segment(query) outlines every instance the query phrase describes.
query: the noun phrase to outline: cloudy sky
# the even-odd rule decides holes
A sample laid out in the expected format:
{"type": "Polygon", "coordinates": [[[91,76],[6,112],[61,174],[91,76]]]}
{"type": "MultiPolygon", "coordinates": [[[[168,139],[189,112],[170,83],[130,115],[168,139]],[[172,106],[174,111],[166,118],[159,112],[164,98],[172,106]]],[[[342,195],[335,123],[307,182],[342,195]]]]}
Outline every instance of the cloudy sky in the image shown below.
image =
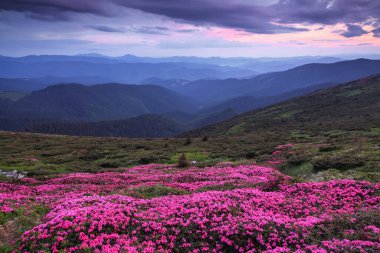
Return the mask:
{"type": "Polygon", "coordinates": [[[271,56],[323,55],[359,53],[358,54],[380,53],[380,0],[0,0],[0,55],[19,56],[31,54],[64,54],[97,53],[115,56],[129,54],[144,56],[170,56],[174,55],[217,56],[249,56],[254,57],[271,56]]]}

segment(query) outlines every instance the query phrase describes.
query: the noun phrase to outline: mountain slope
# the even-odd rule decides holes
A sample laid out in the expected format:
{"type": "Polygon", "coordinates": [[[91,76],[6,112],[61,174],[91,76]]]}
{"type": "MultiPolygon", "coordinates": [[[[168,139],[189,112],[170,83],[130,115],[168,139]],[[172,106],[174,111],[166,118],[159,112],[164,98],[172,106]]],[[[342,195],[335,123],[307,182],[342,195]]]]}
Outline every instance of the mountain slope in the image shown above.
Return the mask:
{"type": "Polygon", "coordinates": [[[58,84],[79,83],[85,85],[91,85],[105,83],[109,82],[109,78],[105,78],[94,76],[82,76],[64,77],[60,77],[44,76],[46,77],[34,78],[0,78],[0,91],[13,91],[29,93],[30,92],[46,88],[46,87],[58,84]]]}
{"type": "Polygon", "coordinates": [[[199,110],[196,112],[201,114],[208,113],[213,113],[229,109],[235,110],[237,114],[242,113],[267,106],[284,101],[289,99],[307,94],[320,89],[331,87],[337,85],[333,83],[324,83],[326,84],[315,85],[302,89],[298,89],[288,92],[273,96],[263,97],[244,96],[240,97],[232,98],[212,106],[207,107],[199,110]]]}
{"type": "Polygon", "coordinates": [[[360,59],[356,60],[327,64],[309,64],[285,71],[265,74],[249,79],[202,80],[191,82],[185,85],[176,87],[174,90],[192,97],[201,101],[206,105],[214,104],[227,99],[245,96],[262,97],[273,96],[299,89],[303,89],[316,85],[348,82],[349,81],[375,74],[380,73],[380,60],[373,60],[360,59]]]}
{"type": "Polygon", "coordinates": [[[16,79],[0,78],[0,91],[11,91],[24,92],[28,92],[46,87],[47,86],[42,83],[34,79],[25,79],[19,78],[21,79],[16,79]]]}
{"type": "Polygon", "coordinates": [[[0,109],[0,117],[19,118],[32,118],[89,121],[109,120],[133,117],[144,114],[159,114],[171,111],[178,110],[189,111],[194,110],[195,107],[191,100],[170,90],[158,86],[150,85],[138,85],[108,84],[89,86],[85,86],[77,84],[63,84],[49,87],[45,89],[36,91],[15,102],[11,103],[7,106],[0,109]]]}
{"type": "Polygon", "coordinates": [[[355,130],[375,128],[380,127],[380,75],[375,76],[355,81],[332,88],[321,90],[305,96],[289,100],[285,102],[268,107],[243,114],[224,122],[189,132],[183,135],[196,136],[202,136],[207,135],[212,136],[258,134],[274,135],[282,134],[285,139],[298,131],[305,131],[311,133],[336,130],[355,130]]]}
{"type": "Polygon", "coordinates": [[[29,132],[56,134],[83,136],[102,136],[125,137],[136,138],[165,137],[172,136],[190,129],[190,127],[165,117],[157,115],[143,115],[123,120],[106,121],[96,122],[72,122],[36,124],[27,124],[22,130],[29,132]]]}

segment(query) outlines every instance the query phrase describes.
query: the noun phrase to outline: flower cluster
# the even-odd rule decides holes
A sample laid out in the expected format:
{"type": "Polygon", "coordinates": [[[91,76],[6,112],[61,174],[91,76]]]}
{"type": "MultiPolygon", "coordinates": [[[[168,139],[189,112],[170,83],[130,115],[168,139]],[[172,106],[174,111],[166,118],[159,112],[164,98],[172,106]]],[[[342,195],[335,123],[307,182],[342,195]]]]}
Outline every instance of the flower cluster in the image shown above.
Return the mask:
{"type": "Polygon", "coordinates": [[[285,163],[286,161],[286,160],[283,155],[285,153],[289,152],[289,151],[293,146],[294,148],[294,144],[288,143],[289,144],[279,145],[277,146],[275,151],[273,151],[271,155],[273,156],[271,158],[267,163],[272,166],[277,166],[285,163]]]}
{"type": "Polygon", "coordinates": [[[0,210],[4,212],[9,212],[14,210],[14,208],[25,207],[35,203],[47,205],[53,207],[60,200],[66,198],[76,198],[88,195],[98,195],[123,194],[128,191],[145,186],[150,186],[161,185],[172,188],[192,192],[199,191],[204,188],[231,185],[235,188],[244,187],[254,187],[267,188],[290,180],[290,178],[273,169],[259,166],[248,166],[244,165],[235,167],[227,166],[221,166],[206,168],[199,168],[195,167],[184,170],[179,170],[171,166],[151,164],[128,169],[124,172],[109,172],[93,174],[87,173],[76,173],[64,175],[56,178],[41,181],[31,178],[24,178],[18,183],[0,183],[0,210]]]}
{"type": "Polygon", "coordinates": [[[331,252],[379,252],[380,223],[380,185],[362,181],[346,180],[312,183],[292,183],[290,178],[280,173],[275,169],[253,165],[221,166],[180,170],[170,166],[153,165],[135,167],[122,172],[110,172],[94,174],[71,174],[43,181],[26,179],[17,184],[0,184],[0,204],[3,212],[12,212],[12,208],[25,207],[41,203],[49,206],[52,210],[43,218],[43,223],[25,232],[22,236],[19,250],[23,252],[205,252],[310,252],[318,253],[331,252]],[[185,195],[171,195],[149,199],[140,199],[125,195],[140,187],[150,186],[161,185],[166,187],[184,191],[185,195]],[[228,189],[221,187],[229,185],[228,189]]]}

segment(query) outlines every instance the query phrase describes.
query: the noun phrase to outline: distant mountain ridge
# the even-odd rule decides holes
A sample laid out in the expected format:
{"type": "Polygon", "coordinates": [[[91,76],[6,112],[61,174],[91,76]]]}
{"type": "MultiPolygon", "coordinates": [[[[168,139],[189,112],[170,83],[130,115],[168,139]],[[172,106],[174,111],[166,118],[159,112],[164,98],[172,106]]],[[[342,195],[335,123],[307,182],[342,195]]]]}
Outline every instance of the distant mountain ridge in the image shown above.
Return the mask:
{"type": "Polygon", "coordinates": [[[36,91],[15,102],[9,102],[0,109],[0,116],[11,118],[53,118],[62,120],[93,121],[121,119],[138,116],[144,114],[159,114],[175,110],[191,111],[196,109],[196,105],[192,103],[191,99],[159,86],[149,85],[139,85],[107,84],[90,86],[86,86],[77,84],[62,84],[48,87],[44,89],[36,91]]]}
{"type": "Polygon", "coordinates": [[[0,56],[0,78],[7,78],[11,83],[20,82],[22,84],[11,87],[2,81],[0,83],[0,90],[24,91],[34,91],[52,85],[62,83],[78,83],[91,85],[110,82],[129,83],[160,84],[145,81],[150,79],[154,80],[179,79],[194,81],[200,79],[249,78],[263,72],[271,72],[284,70],[312,62],[329,63],[344,60],[337,57],[300,57],[278,58],[258,58],[236,57],[229,58],[217,57],[184,57],[180,56],[170,57],[140,57],[132,55],[126,55],[118,57],[113,57],[92,53],[69,56],[65,55],[32,55],[21,57],[14,57],[0,56]],[[25,80],[29,84],[27,87],[25,80]]]}
{"type": "Polygon", "coordinates": [[[309,64],[294,68],[286,71],[263,74],[250,79],[199,80],[190,82],[185,85],[173,87],[173,90],[204,102],[207,105],[213,105],[223,102],[228,99],[250,96],[258,98],[263,97],[274,96],[289,92],[298,89],[305,89],[312,86],[327,84],[337,84],[353,80],[375,74],[380,73],[380,60],[357,59],[357,60],[348,61],[326,64],[309,64]]]}
{"type": "MultiPolygon", "coordinates": [[[[194,57],[168,57],[158,58],[127,55],[120,57],[110,57],[97,54],[85,54],[76,56],[56,55],[33,55],[22,57],[10,57],[0,56],[0,91],[15,91],[28,92],[44,88],[51,85],[63,83],[79,83],[89,85],[108,83],[156,84],[182,92],[198,91],[196,86],[211,85],[217,79],[226,79],[217,81],[221,84],[221,93],[230,91],[223,86],[237,83],[237,79],[253,80],[262,72],[278,72],[311,63],[336,63],[345,59],[334,57],[301,57],[279,58],[248,58],[240,57],[230,58],[212,57],[208,58],[194,57]],[[176,85],[192,81],[194,88],[187,86],[176,85]]],[[[253,95],[251,94],[235,94],[233,85],[230,98],[240,96],[253,95]]],[[[218,101],[228,99],[224,97],[218,101]]]]}
{"type": "Polygon", "coordinates": [[[161,58],[145,58],[132,56],[124,57],[107,57],[99,55],[79,55],[75,56],[57,55],[32,55],[23,57],[10,57],[0,56],[0,78],[17,79],[23,78],[36,79],[45,79],[44,82],[49,82],[49,77],[53,79],[48,83],[52,85],[55,78],[66,78],[68,82],[75,82],[81,79],[90,78],[98,78],[99,81],[90,80],[90,84],[97,84],[107,82],[132,83],[137,84],[148,78],[175,79],[179,79],[194,80],[208,78],[215,78],[244,77],[257,73],[253,70],[226,65],[212,64],[206,61],[201,61],[197,62],[176,60],[172,61],[161,58]]]}
{"type": "Polygon", "coordinates": [[[107,80],[107,82],[138,83],[148,78],[155,77],[159,77],[165,79],[177,79],[181,78],[189,80],[195,80],[205,78],[243,77],[255,73],[254,71],[229,67],[223,67],[215,65],[205,65],[186,63],[105,63],[93,62],[71,61],[32,62],[5,62],[0,60],[0,77],[5,78],[40,78],[48,76],[63,78],[98,77],[101,80],[107,80]]]}
{"type": "Polygon", "coordinates": [[[262,72],[267,72],[267,70],[278,71],[283,70],[310,63],[331,63],[348,59],[340,56],[309,56],[287,57],[208,57],[186,56],[158,57],[145,57],[129,54],[114,57],[93,53],[88,54],[66,55],[31,55],[19,57],[0,56],[0,61],[35,62],[70,61],[92,62],[103,63],[182,63],[205,64],[235,67],[249,66],[250,67],[255,66],[260,68],[262,72]]]}

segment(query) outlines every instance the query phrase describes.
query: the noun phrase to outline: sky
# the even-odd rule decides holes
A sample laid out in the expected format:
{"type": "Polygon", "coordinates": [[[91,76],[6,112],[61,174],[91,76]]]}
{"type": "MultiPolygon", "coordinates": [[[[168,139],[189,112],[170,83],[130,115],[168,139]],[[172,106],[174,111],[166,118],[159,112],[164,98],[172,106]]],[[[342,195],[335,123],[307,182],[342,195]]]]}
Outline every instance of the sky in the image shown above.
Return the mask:
{"type": "Polygon", "coordinates": [[[0,54],[10,56],[50,54],[68,55],[94,53],[115,56],[128,54],[157,57],[164,56],[197,56],[208,57],[212,56],[229,57],[283,57],[307,55],[372,54],[380,53],[380,0],[0,0],[0,54]]]}

